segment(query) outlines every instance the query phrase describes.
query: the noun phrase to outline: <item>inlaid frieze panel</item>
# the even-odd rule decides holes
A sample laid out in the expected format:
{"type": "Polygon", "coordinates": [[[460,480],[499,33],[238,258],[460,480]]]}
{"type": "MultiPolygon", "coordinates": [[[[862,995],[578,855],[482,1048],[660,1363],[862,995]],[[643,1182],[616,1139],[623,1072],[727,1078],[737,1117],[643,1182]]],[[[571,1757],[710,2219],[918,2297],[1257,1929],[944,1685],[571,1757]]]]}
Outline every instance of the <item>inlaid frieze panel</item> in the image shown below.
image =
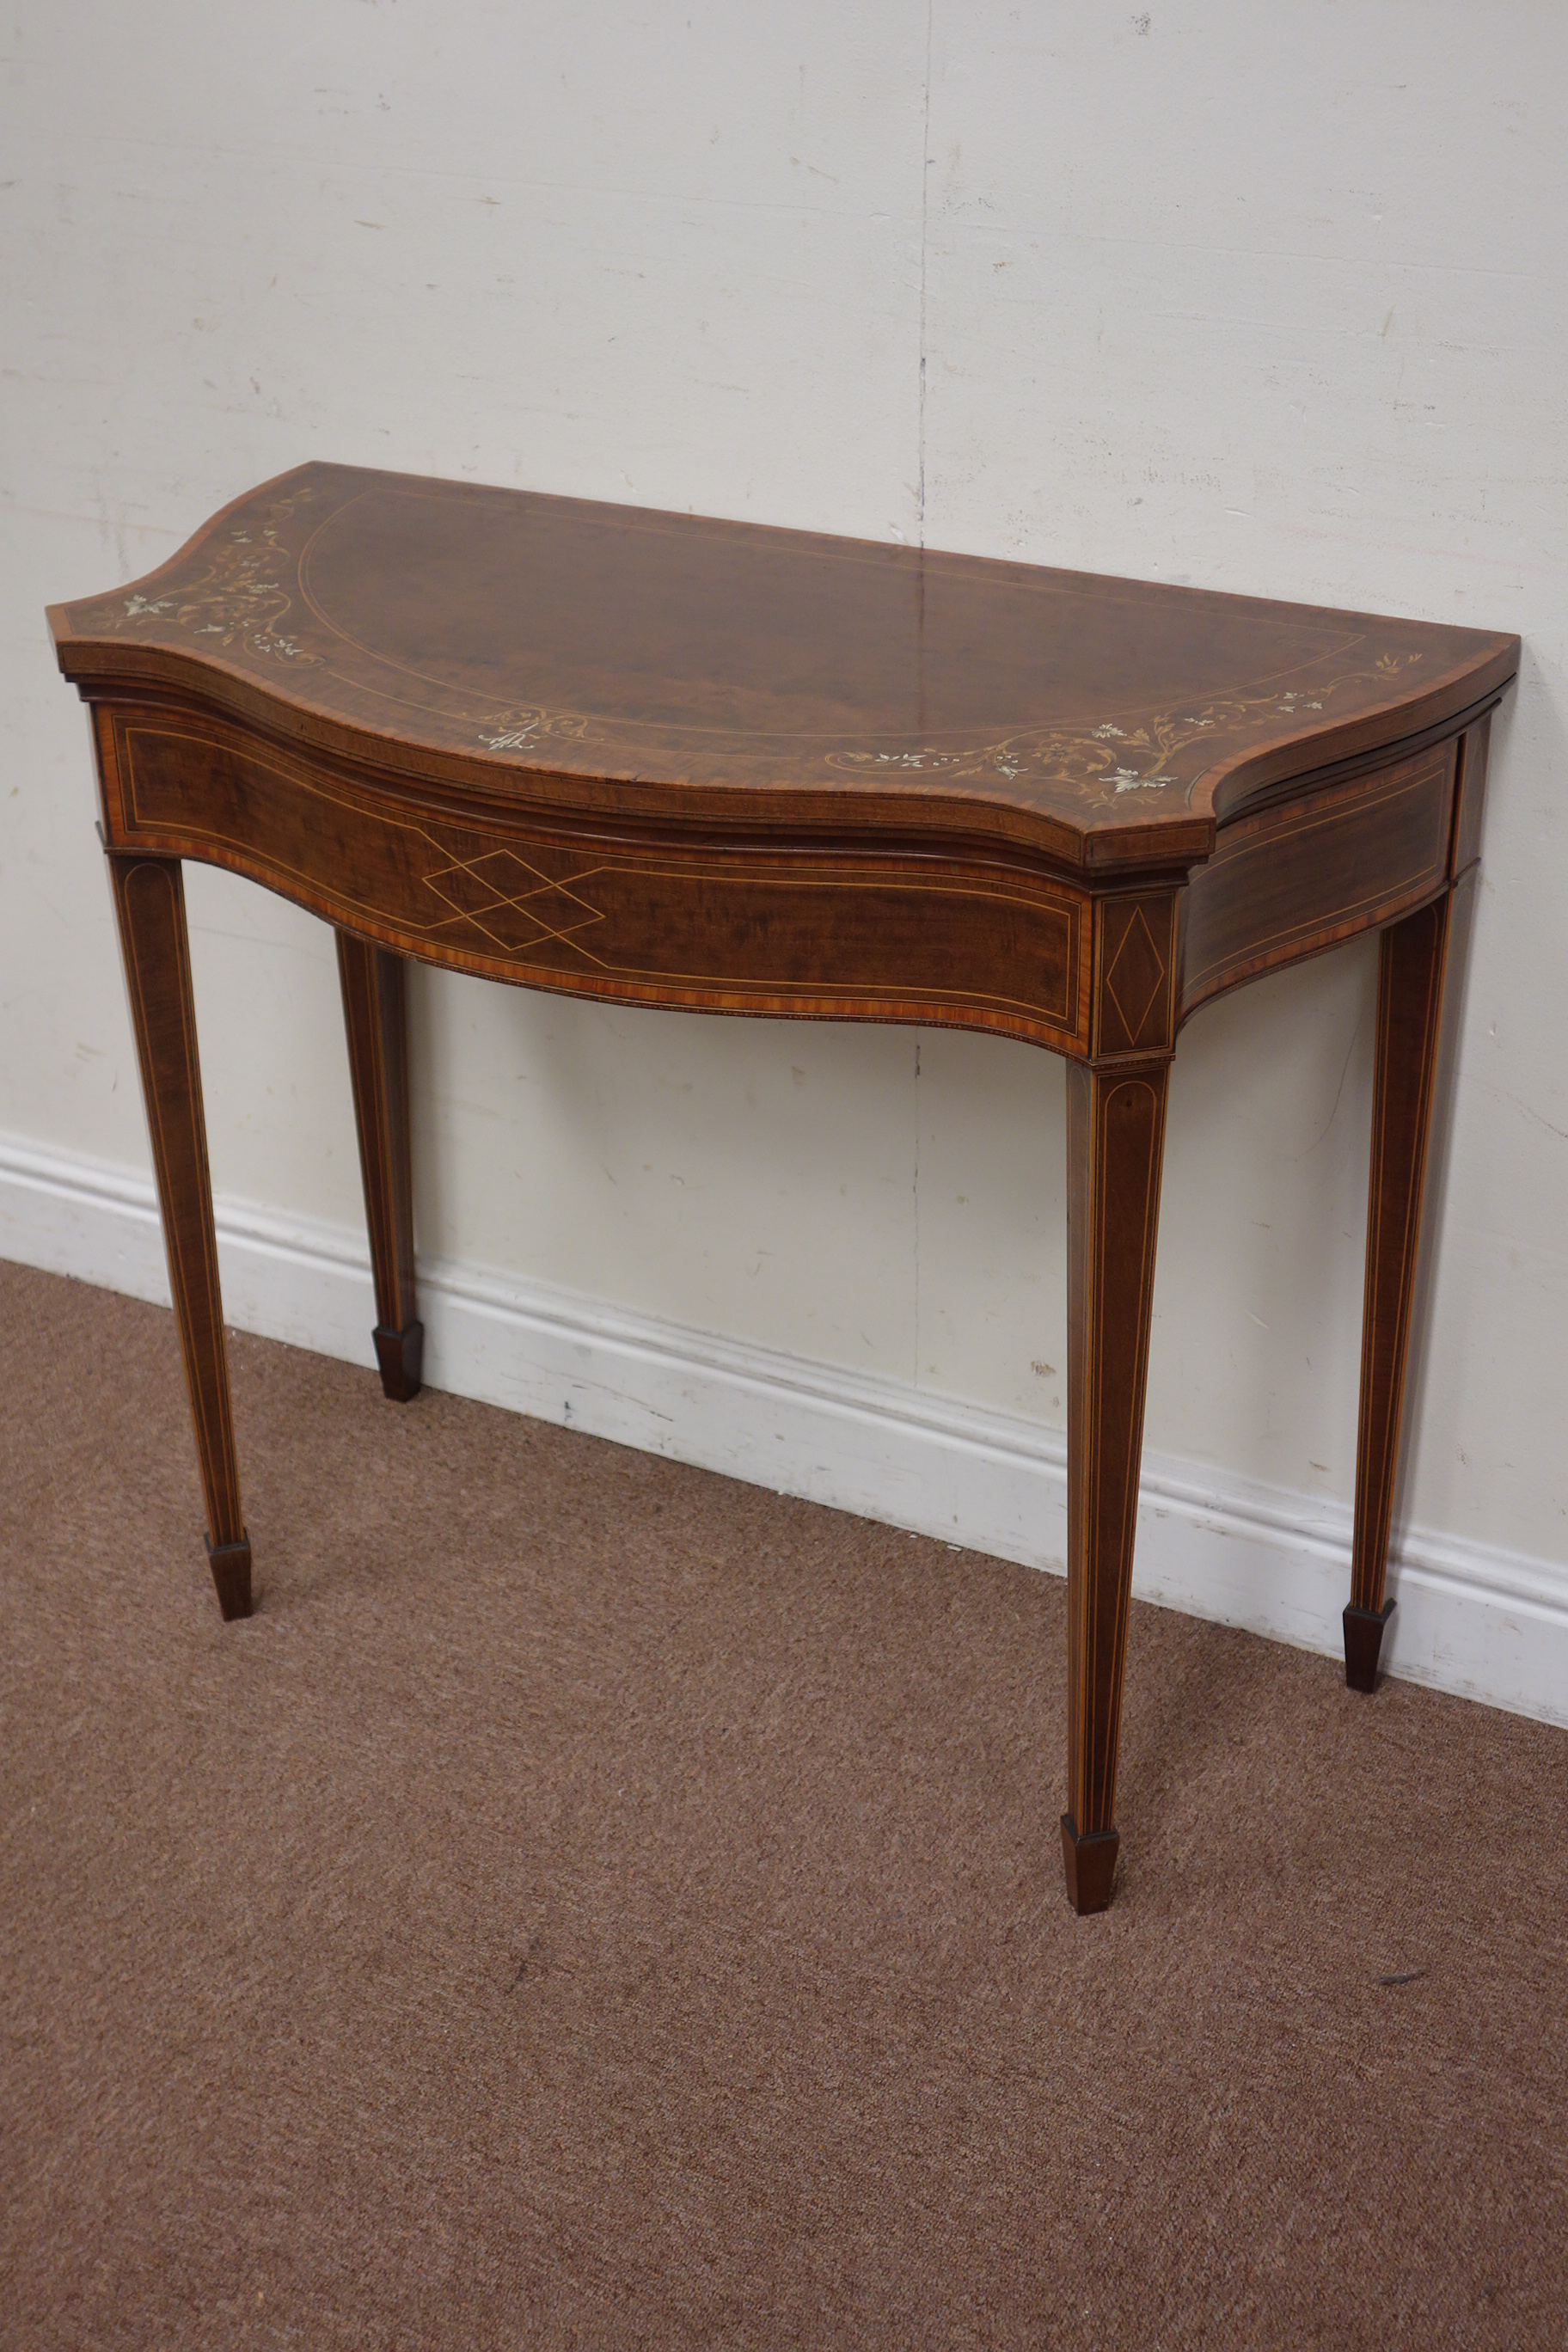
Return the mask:
{"type": "MultiPolygon", "coordinates": [[[[897,1019],[991,1029],[1079,1052],[1087,1046],[1088,900],[1057,880],[996,864],[817,848],[742,848],[597,838],[503,811],[493,824],[468,822],[366,786],[205,718],[135,711],[115,714],[102,767],[111,845],[205,857],[254,876],[342,926],[426,959],[531,984],[623,1000],[806,1016],[897,1019]]],[[[1130,959],[1123,984],[1138,986],[1130,959]]]]}
{"type": "Polygon", "coordinates": [[[1184,896],[1181,1011],[1183,1019],[1208,998],[1258,973],[1314,953],[1415,908],[1443,886],[1448,873],[1456,751],[1451,740],[1385,768],[1318,789],[1296,805],[1263,807],[1220,829],[1213,859],[1195,874],[1184,896]]]}

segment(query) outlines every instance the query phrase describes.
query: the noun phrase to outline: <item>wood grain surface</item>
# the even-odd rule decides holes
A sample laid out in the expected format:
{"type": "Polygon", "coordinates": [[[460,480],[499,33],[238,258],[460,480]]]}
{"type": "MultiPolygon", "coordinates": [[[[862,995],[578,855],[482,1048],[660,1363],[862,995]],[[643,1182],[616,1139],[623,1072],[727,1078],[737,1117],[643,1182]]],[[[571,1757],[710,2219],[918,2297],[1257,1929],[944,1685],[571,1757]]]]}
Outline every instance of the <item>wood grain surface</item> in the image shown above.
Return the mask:
{"type": "Polygon", "coordinates": [[[312,463],[245,495],[144,581],[50,611],[61,667],[89,691],[162,682],[352,758],[367,758],[514,803],[711,824],[784,822],[1003,836],[1075,866],[1110,867],[1205,852],[1215,816],[1279,778],[1384,748],[1496,695],[1518,667],[1515,637],[715,520],[312,463]]]}
{"type": "Polygon", "coordinates": [[[1068,1900],[1086,1912],[1110,1901],[1118,1852],[1114,1805],[1169,1066],[1181,1023],[1221,992],[1369,930],[1384,931],[1349,1675],[1374,1681],[1429,1138],[1435,1119],[1448,901],[1479,856],[1489,711],[1518,667],[1515,637],[331,467],[307,466],[238,499],[148,580],[50,613],[60,665],[93,705],[100,786],[224,1612],[249,1606],[249,1551],[240,1519],[179,874],[186,856],[251,876],[335,925],[378,1306],[374,1345],[387,1394],[411,1397],[420,1381],[402,958],[600,999],[725,1012],[969,1026],[1042,1045],[1068,1057],[1068,1761],[1062,1844],[1068,1900]]]}
{"type": "Polygon", "coordinates": [[[1243,814],[1220,829],[1215,854],[1194,876],[1184,896],[1181,1010],[1184,1020],[1210,998],[1267,971],[1294,962],[1400,917],[1445,887],[1449,867],[1457,746],[1450,740],[1409,758],[1243,814]]]}
{"type": "Polygon", "coordinates": [[[250,1555],[241,1507],[207,1157],[182,873],[178,861],[114,857],[107,860],[120,931],[132,1030],[138,1051],[174,1306],[181,1340],[208,1526],[208,1546],[220,1604],[226,1619],[250,1613],[250,1555]]]}
{"type": "Polygon", "coordinates": [[[1114,1800],[1132,1567],[1169,1066],[1162,1059],[1133,1066],[1072,1066],[1068,1076],[1068,1805],[1062,1830],[1069,1896],[1081,1912],[1101,1909],[1110,1901],[1115,1860],[1114,1800]]]}
{"type": "Polygon", "coordinates": [[[1081,885],[989,851],[947,856],[909,846],[692,837],[672,829],[618,834],[517,811],[458,815],[408,779],[380,784],[321,755],[256,739],[229,719],[183,716],[135,705],[105,712],[107,828],[118,842],[202,857],[259,879],[348,931],[451,967],[569,993],[721,1011],[968,1025],[1080,1051],[1086,1040],[1089,902],[1081,885]]]}
{"type": "Polygon", "coordinates": [[[335,935],[378,1318],[373,1333],[384,1392],[397,1402],[409,1402],[421,1385],[423,1328],[417,1318],[404,961],[399,957],[342,930],[335,935]]]}
{"type": "Polygon", "coordinates": [[[1433,903],[1383,932],[1381,942],[1352,1568],[1352,1606],[1362,1612],[1382,1614],[1425,1190],[1439,1062],[1452,892],[1447,891],[1433,903]]]}

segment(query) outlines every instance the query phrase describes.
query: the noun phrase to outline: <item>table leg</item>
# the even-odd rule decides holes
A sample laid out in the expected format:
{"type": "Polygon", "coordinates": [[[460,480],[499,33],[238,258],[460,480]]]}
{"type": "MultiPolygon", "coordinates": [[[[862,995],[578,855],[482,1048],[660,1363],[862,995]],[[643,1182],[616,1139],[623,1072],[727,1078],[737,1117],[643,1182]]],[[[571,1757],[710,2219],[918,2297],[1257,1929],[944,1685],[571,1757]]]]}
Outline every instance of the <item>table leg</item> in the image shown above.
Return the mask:
{"type": "Polygon", "coordinates": [[[224,1618],[247,1617],[251,1610],[251,1557],[242,1516],[226,1352],[181,867],[179,860],[110,856],[109,862],[147,1113],[173,1297],[187,1381],[208,1525],[208,1554],[224,1618]]]}
{"type": "Polygon", "coordinates": [[[1132,1067],[1070,1063],[1068,1072],[1068,1805],[1061,1824],[1068,1895],[1079,1914],[1102,1910],[1110,1899],[1119,1841],[1112,1820],[1138,1489],[1169,1063],[1163,1060],[1132,1067]]]}
{"type": "Polygon", "coordinates": [[[374,1281],[377,1320],[374,1339],[384,1395],[398,1402],[417,1395],[421,1382],[423,1325],[416,1318],[404,962],[400,956],[340,930],[335,934],[374,1281]]]}
{"type": "Polygon", "coordinates": [[[1374,1688],[1384,1629],[1395,1606],[1384,1594],[1427,1158],[1440,1042],[1452,892],[1382,933],[1351,1604],[1344,1611],[1346,1679],[1351,1687],[1368,1692],[1374,1688]]]}

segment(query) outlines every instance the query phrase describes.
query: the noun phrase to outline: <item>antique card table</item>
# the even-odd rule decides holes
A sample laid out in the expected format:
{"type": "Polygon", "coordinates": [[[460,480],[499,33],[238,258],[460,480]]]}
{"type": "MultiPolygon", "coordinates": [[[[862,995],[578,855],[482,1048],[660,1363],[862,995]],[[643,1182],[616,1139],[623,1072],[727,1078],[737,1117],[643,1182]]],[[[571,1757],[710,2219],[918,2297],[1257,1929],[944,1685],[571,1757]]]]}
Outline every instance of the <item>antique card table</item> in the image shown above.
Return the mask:
{"type": "Polygon", "coordinates": [[[1382,945],[1347,1679],[1372,1689],[1385,1617],[1384,1576],[1451,917],[1479,860],[1489,714],[1517,670],[1516,637],[312,463],[237,499],[160,570],[133,585],[49,612],[60,666],[90,706],[107,849],[206,1506],[212,1570],[226,1618],[249,1612],[251,1570],[231,1418],[183,895],[182,859],[204,859],[261,881],[335,926],[374,1277],[377,1356],[386,1394],[406,1400],[419,1388],[404,1005],[405,958],[627,1004],[980,1028],[1061,1054],[1068,1060],[1069,1601],[1066,1885],[1079,1912],[1109,1903],[1117,1852],[1114,1797],[1169,1064],[1184,1021],[1221,992],[1374,929],[1382,945]]]}

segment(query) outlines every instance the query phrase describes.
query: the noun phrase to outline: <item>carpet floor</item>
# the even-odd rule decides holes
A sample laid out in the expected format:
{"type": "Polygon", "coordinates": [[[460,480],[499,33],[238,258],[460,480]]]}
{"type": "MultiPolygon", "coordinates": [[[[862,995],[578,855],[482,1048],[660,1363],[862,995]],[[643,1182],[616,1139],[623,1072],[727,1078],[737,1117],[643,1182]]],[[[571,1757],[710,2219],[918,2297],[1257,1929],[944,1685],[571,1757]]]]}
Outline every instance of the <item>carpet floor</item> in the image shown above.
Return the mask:
{"type": "Polygon", "coordinates": [[[232,1340],[236,1413],[260,1604],[251,1622],[224,1627],[209,1588],[184,1393],[170,1314],[68,1281],[0,1265],[6,1381],[0,1396],[0,2344],[23,2347],[425,2347],[1554,2346],[1568,2344],[1568,1733],[1400,1684],[1358,1699],[1333,1662],[1135,1605],[1119,1800],[1122,1867],[1112,1910],[1081,1922],[1066,1906],[1057,1827],[1065,1748],[1064,1587],[1055,1579],[438,1393],[390,1406],[371,1372],[244,1336],[232,1340]]]}

